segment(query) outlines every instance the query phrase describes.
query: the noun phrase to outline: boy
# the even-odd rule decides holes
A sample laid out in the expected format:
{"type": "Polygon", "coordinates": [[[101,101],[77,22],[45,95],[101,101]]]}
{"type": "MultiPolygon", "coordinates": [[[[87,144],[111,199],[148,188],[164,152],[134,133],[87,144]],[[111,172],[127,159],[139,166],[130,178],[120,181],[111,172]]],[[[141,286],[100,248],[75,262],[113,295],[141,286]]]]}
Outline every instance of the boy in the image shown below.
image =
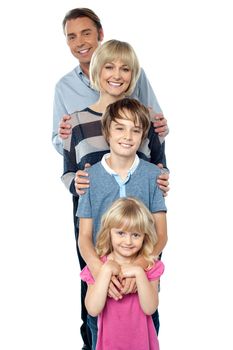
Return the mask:
{"type": "MultiPolygon", "coordinates": [[[[103,134],[110,147],[110,152],[103,157],[101,161],[97,163],[88,169],[91,186],[80,199],[77,214],[79,218],[79,239],[78,241],[80,252],[95,279],[102,264],[95,250],[94,246],[102,215],[115,200],[120,197],[133,196],[138,197],[149,209],[153,213],[158,240],[154,248],[153,255],[159,255],[165,246],[167,241],[166,216],[166,208],[164,198],[162,193],[158,186],[155,186],[156,180],[160,173],[160,169],[153,164],[138,158],[137,154],[143,146],[143,142],[150,127],[151,122],[148,110],[136,100],[125,98],[109,105],[105,113],[102,118],[102,128],[103,134]]],[[[131,279],[127,279],[127,288],[118,281],[116,277],[113,277],[108,295],[117,299],[124,297],[120,291],[124,288],[125,294],[134,291],[135,281],[131,279]]],[[[96,340],[96,331],[93,325],[93,318],[89,317],[89,321],[94,343],[96,340]]],[[[135,262],[146,268],[145,262],[141,257],[135,262]]],[[[161,145],[161,153],[164,149],[162,143],[161,145]]]]}

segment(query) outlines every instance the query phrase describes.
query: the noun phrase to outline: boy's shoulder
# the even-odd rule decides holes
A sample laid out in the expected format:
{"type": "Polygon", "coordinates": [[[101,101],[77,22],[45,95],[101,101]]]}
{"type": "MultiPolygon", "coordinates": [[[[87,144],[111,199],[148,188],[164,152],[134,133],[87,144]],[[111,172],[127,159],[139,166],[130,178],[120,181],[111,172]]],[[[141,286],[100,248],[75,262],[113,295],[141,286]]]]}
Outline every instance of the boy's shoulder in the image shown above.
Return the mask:
{"type": "Polygon", "coordinates": [[[85,170],[91,175],[95,175],[103,171],[104,168],[103,167],[101,163],[101,161],[98,162],[94,164],[90,167],[85,170]]]}
{"type": "Polygon", "coordinates": [[[156,165],[147,161],[146,161],[142,159],[140,159],[139,168],[142,172],[143,171],[145,170],[150,172],[156,175],[160,174],[161,173],[161,169],[156,165]]]}

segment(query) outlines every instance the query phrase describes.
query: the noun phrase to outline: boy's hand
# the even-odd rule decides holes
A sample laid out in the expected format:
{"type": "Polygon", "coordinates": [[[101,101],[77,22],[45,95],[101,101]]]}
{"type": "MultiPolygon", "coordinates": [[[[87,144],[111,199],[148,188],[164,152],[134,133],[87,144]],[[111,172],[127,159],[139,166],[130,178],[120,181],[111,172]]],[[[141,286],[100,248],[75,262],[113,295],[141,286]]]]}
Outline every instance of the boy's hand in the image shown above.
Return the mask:
{"type": "Polygon", "coordinates": [[[59,124],[58,134],[61,139],[67,139],[71,133],[71,126],[69,122],[67,122],[71,119],[70,115],[64,115],[62,119],[59,124]]]}
{"type": "MultiPolygon", "coordinates": [[[[159,175],[159,176],[157,180],[157,183],[159,187],[163,192],[163,196],[166,197],[168,194],[169,189],[170,191],[169,184],[169,173],[170,172],[166,171],[159,175]]],[[[163,163],[162,165],[161,163],[157,165],[160,169],[163,169],[163,163]]]]}
{"type": "MultiPolygon", "coordinates": [[[[122,294],[126,294],[135,293],[137,291],[136,278],[134,277],[125,277],[121,279],[122,286],[121,291],[122,294]]],[[[122,275],[123,277],[123,274],[122,275]]]]}
{"type": "Polygon", "coordinates": [[[92,166],[88,163],[86,163],[85,166],[84,170],[78,170],[76,173],[75,178],[75,188],[78,195],[82,195],[86,193],[85,192],[84,189],[89,188],[89,183],[88,174],[85,170],[85,169],[90,167],[92,166]]]}

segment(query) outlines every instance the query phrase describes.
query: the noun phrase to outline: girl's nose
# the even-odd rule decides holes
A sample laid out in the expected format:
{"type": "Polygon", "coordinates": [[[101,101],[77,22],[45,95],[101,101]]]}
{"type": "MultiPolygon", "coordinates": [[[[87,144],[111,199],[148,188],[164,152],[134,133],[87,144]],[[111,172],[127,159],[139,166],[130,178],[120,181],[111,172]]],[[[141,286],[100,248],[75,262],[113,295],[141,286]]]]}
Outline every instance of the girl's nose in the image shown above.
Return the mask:
{"type": "Polygon", "coordinates": [[[129,245],[133,244],[132,243],[132,240],[131,235],[127,234],[129,235],[126,235],[125,240],[125,242],[129,245]]]}

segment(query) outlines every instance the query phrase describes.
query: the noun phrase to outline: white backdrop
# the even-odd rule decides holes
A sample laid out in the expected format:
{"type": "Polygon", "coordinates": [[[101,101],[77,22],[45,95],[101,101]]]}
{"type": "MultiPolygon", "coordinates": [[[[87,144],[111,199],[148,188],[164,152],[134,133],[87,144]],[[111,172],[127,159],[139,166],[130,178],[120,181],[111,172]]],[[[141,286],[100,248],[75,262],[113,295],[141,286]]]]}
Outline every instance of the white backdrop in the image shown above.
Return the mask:
{"type": "Polygon", "coordinates": [[[52,108],[54,85],[59,78],[77,65],[66,45],[61,26],[62,19],[68,10],[80,6],[90,7],[101,17],[105,32],[105,40],[115,38],[130,42],[138,54],[141,64],[149,77],[170,127],[170,133],[167,139],[167,159],[171,174],[171,190],[167,199],[169,232],[169,241],[163,255],[166,271],[161,281],[160,308],[161,329],[159,337],[162,350],[233,349],[231,330],[232,303],[231,238],[233,232],[231,216],[232,184],[231,126],[232,112],[233,69],[232,36],[233,28],[230,1],[181,0],[145,1],[140,4],[128,1],[67,1],[53,0],[36,2],[24,0],[8,2],[1,6],[1,135],[1,231],[0,254],[1,284],[0,310],[1,328],[0,347],[5,350],[80,349],[79,271],[73,232],[71,197],[61,182],[62,160],[51,144],[52,108]]]}

